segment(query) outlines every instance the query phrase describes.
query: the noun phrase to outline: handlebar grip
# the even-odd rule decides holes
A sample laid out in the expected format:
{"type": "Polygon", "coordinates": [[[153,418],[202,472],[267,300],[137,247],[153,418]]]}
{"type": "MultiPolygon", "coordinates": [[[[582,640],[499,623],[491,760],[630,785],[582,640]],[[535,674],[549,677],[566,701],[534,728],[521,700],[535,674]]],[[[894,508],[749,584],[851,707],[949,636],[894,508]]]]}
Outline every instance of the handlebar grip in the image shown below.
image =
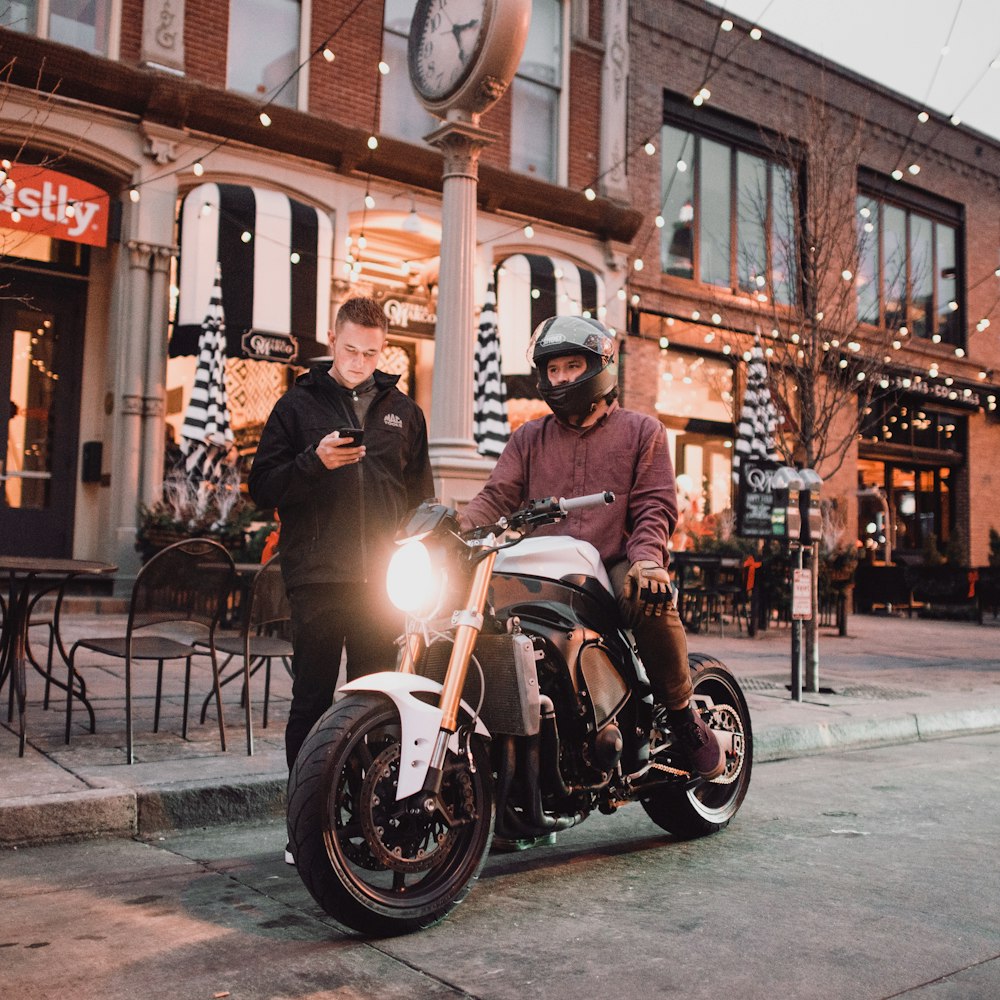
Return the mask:
{"type": "Polygon", "coordinates": [[[570,498],[560,498],[558,502],[559,509],[566,513],[587,507],[611,504],[615,501],[615,494],[609,490],[600,493],[570,498]]]}

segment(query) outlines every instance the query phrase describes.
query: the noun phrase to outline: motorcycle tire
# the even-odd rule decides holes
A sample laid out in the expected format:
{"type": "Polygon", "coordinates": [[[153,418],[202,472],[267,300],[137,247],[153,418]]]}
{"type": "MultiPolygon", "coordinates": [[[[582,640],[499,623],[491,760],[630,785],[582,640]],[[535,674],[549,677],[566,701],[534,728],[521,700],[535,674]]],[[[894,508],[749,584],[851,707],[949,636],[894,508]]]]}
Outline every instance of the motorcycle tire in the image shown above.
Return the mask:
{"type": "Polygon", "coordinates": [[[288,792],[288,835],[299,876],[316,902],[338,922],[369,935],[389,936],[426,928],[442,919],[467,896],[486,859],[492,834],[494,808],[491,765],[485,744],[476,737],[470,742],[474,771],[465,756],[448,752],[440,798],[462,825],[449,827],[439,814],[410,813],[395,800],[399,761],[400,723],[396,707],[385,697],[366,693],[349,696],[334,704],[315,725],[303,745],[290,774],[288,792]]]}
{"type": "Polygon", "coordinates": [[[727,770],[718,778],[690,789],[679,786],[658,788],[642,801],[643,808],[655,824],[680,839],[693,839],[715,833],[727,826],[739,809],[748,791],[752,769],[753,745],[750,715],[744,695],[734,675],[724,664],[712,657],[701,654],[689,654],[689,660],[695,696],[702,695],[710,697],[715,707],[708,721],[711,726],[727,729],[734,733],[735,752],[727,757],[727,770]]]}

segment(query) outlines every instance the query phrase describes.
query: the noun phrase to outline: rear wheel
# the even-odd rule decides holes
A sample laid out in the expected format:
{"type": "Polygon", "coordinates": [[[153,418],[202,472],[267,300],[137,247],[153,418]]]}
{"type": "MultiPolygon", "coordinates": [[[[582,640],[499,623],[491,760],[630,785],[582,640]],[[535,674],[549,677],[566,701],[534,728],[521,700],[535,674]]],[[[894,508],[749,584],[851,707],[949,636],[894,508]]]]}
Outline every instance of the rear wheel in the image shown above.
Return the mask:
{"type": "Polygon", "coordinates": [[[700,654],[689,654],[689,662],[694,690],[693,701],[710,727],[717,731],[726,751],[726,770],[717,778],[689,789],[681,786],[660,786],[641,802],[653,823],[682,839],[690,839],[717,832],[728,824],[739,809],[747,793],[751,774],[753,750],[751,723],[747,703],[736,678],[726,666],[714,658],[700,654]]]}
{"type": "Polygon", "coordinates": [[[486,857],[492,828],[493,802],[490,763],[483,743],[475,738],[471,743],[474,771],[465,755],[447,754],[440,799],[453,820],[449,825],[438,810],[429,814],[409,800],[395,800],[400,758],[400,724],[396,707],[382,696],[366,694],[348,696],[328,710],[307,737],[290,775],[288,797],[288,829],[298,872],[312,896],[326,912],[345,925],[369,934],[390,935],[424,928],[441,919],[466,896],[486,857]]]}

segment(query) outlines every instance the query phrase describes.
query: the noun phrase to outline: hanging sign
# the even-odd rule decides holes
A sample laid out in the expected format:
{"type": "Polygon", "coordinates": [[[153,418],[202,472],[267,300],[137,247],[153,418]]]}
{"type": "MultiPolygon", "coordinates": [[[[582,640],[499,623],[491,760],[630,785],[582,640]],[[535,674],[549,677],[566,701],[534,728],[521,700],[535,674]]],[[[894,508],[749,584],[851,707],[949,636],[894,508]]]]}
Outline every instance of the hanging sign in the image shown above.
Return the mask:
{"type": "Polygon", "coordinates": [[[255,330],[251,329],[243,333],[241,341],[243,353],[247,358],[259,360],[291,363],[297,359],[299,347],[297,338],[290,334],[255,330]]]}
{"type": "Polygon", "coordinates": [[[78,243],[96,246],[106,246],[110,201],[108,193],[93,185],[67,174],[31,165],[15,163],[0,171],[0,226],[78,243]]]}

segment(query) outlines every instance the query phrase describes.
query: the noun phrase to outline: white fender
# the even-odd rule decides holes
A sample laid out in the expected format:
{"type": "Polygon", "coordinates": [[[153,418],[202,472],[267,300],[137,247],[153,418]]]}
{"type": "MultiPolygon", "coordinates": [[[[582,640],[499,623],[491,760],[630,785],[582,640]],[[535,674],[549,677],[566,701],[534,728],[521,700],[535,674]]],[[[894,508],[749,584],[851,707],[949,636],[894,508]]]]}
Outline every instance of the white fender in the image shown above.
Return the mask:
{"type": "MultiPolygon", "coordinates": [[[[393,702],[399,713],[401,726],[400,767],[396,797],[398,801],[421,790],[429,765],[429,760],[440,729],[442,713],[437,704],[430,704],[415,697],[415,692],[440,693],[443,686],[438,682],[416,674],[389,671],[366,675],[340,686],[339,692],[368,691],[383,694],[393,702]]],[[[475,732],[489,738],[490,733],[478,717],[475,732]]],[[[448,748],[454,752],[458,751],[458,736],[453,733],[448,748]]],[[[470,719],[474,716],[474,710],[464,700],[460,703],[470,719]]]]}

